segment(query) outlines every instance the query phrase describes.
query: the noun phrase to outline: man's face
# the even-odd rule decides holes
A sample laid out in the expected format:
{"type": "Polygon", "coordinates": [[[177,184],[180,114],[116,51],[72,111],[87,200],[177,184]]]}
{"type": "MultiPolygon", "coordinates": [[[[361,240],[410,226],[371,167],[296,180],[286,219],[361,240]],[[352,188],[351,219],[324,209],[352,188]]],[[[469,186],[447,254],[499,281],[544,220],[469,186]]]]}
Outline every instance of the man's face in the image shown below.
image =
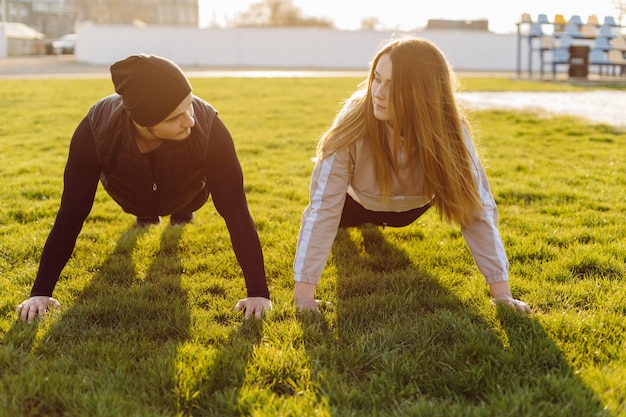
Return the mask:
{"type": "Polygon", "coordinates": [[[152,127],[148,128],[151,134],[160,139],[167,140],[183,140],[189,137],[192,128],[195,124],[193,101],[193,96],[190,92],[181,102],[163,121],[152,127]]]}

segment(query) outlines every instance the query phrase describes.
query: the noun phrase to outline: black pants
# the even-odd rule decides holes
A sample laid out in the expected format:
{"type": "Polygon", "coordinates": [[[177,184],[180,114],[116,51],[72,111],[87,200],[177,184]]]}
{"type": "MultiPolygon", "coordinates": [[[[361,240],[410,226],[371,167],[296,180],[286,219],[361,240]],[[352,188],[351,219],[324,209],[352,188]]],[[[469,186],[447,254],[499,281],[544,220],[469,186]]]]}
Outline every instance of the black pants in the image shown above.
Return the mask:
{"type": "Polygon", "coordinates": [[[358,203],[348,194],[344,205],[339,226],[341,228],[350,227],[354,227],[369,223],[381,226],[400,227],[406,226],[414,222],[430,208],[432,204],[430,203],[423,207],[418,208],[403,212],[381,212],[368,210],[358,203]]]}
{"type": "Polygon", "coordinates": [[[201,208],[208,200],[210,194],[207,190],[203,190],[203,191],[199,193],[184,207],[177,211],[177,213],[171,213],[174,214],[186,214],[193,213],[201,208]]]}

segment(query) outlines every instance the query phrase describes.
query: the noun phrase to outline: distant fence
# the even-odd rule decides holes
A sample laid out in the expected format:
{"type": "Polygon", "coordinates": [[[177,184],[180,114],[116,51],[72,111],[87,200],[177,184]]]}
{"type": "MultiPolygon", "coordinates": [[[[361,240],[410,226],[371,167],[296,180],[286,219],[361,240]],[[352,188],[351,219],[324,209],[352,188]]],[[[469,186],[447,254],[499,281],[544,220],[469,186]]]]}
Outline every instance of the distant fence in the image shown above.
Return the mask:
{"type": "MultiPolygon", "coordinates": [[[[167,57],[183,66],[190,66],[224,68],[361,70],[366,68],[379,45],[395,33],[390,31],[349,31],[319,28],[259,28],[203,29],[167,26],[97,25],[90,22],[80,22],[75,25],[78,36],[76,51],[76,61],[96,65],[107,65],[134,53],[152,53],[167,57]]],[[[429,39],[443,51],[454,68],[458,70],[489,71],[517,71],[518,38],[516,34],[497,34],[485,31],[469,30],[424,30],[411,33],[429,39]]],[[[522,57],[528,53],[522,50],[522,57]]]]}

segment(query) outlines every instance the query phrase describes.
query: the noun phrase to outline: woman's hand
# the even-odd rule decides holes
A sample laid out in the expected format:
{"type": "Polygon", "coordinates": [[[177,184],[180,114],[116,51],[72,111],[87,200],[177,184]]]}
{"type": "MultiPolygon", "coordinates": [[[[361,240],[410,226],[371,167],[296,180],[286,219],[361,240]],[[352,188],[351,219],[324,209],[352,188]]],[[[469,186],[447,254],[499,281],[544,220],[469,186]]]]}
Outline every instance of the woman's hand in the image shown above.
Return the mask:
{"type": "Polygon", "coordinates": [[[512,296],[509,285],[507,281],[503,281],[490,284],[491,293],[493,297],[492,302],[495,305],[500,304],[508,306],[514,308],[519,311],[526,313],[530,313],[531,309],[528,304],[520,300],[514,299],[512,296]]]}
{"type": "Polygon", "coordinates": [[[311,311],[316,312],[320,312],[319,307],[321,305],[321,301],[317,300],[312,297],[302,297],[304,298],[295,299],[295,302],[297,310],[302,312],[311,311]]]}
{"type": "Polygon", "coordinates": [[[510,296],[504,296],[492,299],[494,305],[502,304],[515,309],[524,313],[530,313],[531,309],[527,303],[523,301],[515,299],[510,296]]]}
{"type": "Polygon", "coordinates": [[[56,309],[61,308],[61,304],[54,298],[46,296],[33,296],[18,305],[15,310],[22,320],[31,323],[34,321],[37,316],[44,317],[46,313],[51,307],[56,309]]]}
{"type": "Polygon", "coordinates": [[[296,282],[295,285],[293,298],[295,302],[298,311],[310,311],[319,312],[320,300],[314,299],[314,296],[316,288],[316,284],[312,284],[304,282],[296,282]]]}
{"type": "Polygon", "coordinates": [[[254,314],[255,317],[259,319],[263,317],[264,313],[272,310],[272,304],[270,300],[266,298],[262,297],[250,297],[238,301],[235,307],[235,311],[244,311],[244,319],[248,319],[254,314]]]}

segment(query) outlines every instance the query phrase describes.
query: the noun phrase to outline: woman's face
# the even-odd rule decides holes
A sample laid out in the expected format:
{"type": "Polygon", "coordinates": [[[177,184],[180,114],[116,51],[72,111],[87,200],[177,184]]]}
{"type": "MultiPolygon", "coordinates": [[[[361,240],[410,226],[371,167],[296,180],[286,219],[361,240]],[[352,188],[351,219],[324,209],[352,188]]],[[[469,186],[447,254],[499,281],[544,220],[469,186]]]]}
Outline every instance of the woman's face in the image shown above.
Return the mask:
{"type": "Polygon", "coordinates": [[[374,77],[371,88],[372,99],[374,116],[381,121],[390,121],[389,108],[389,99],[392,70],[392,63],[388,53],[381,56],[377,63],[375,68],[374,77]]]}

